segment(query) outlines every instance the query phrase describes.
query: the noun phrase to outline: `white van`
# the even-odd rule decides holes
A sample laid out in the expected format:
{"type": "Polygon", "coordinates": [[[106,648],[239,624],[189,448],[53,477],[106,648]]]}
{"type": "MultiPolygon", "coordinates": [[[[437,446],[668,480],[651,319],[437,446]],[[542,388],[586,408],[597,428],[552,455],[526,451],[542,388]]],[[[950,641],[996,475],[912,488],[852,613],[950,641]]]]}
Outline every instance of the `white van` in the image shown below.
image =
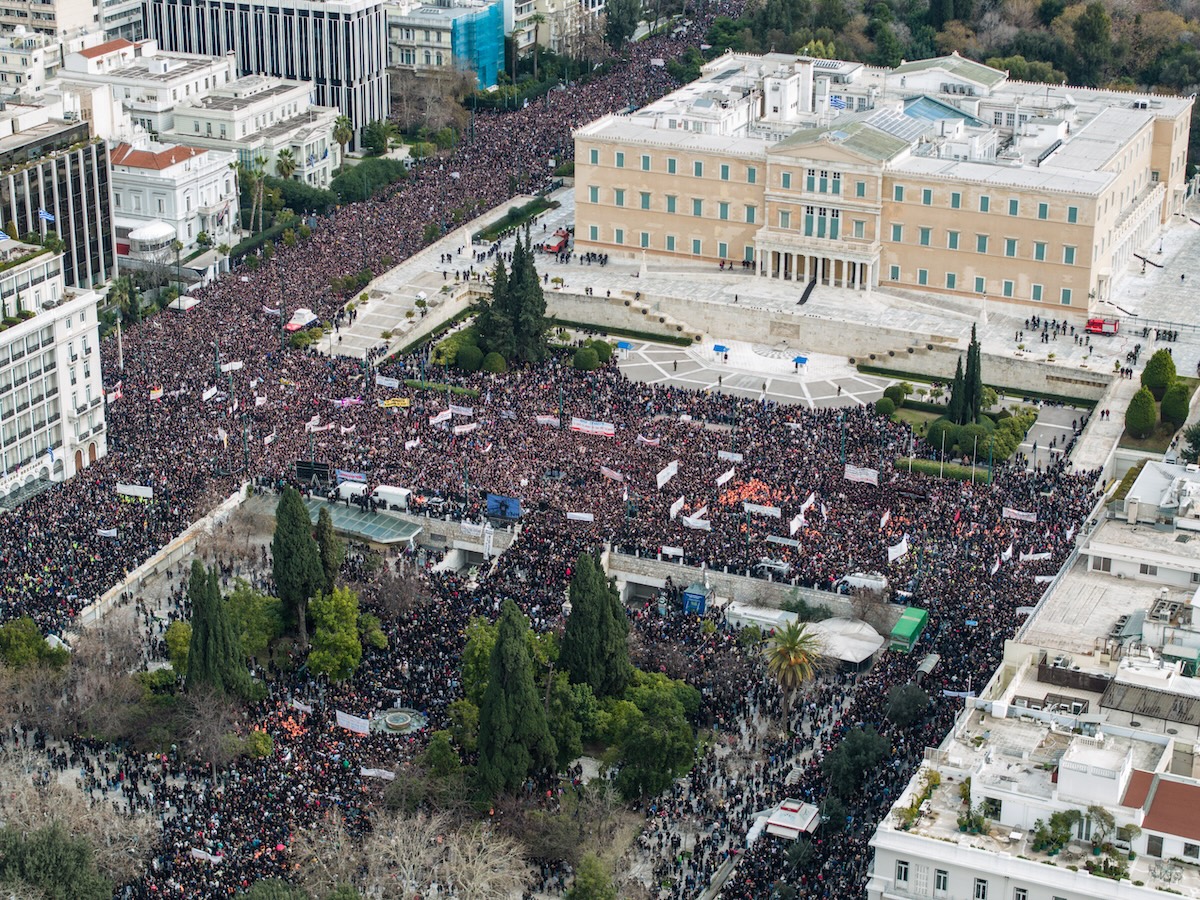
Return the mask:
{"type": "Polygon", "coordinates": [[[337,495],[340,500],[346,500],[357,497],[360,497],[367,492],[367,487],[363,482],[343,481],[337,485],[337,495]]]}
{"type": "Polygon", "coordinates": [[[373,499],[382,504],[384,509],[403,511],[408,510],[411,490],[404,488],[386,485],[379,485],[372,494],[373,499]]]}
{"type": "Polygon", "coordinates": [[[877,573],[854,572],[847,575],[837,582],[838,593],[848,593],[858,589],[864,589],[870,591],[886,592],[888,585],[888,580],[884,575],[877,573]]]}

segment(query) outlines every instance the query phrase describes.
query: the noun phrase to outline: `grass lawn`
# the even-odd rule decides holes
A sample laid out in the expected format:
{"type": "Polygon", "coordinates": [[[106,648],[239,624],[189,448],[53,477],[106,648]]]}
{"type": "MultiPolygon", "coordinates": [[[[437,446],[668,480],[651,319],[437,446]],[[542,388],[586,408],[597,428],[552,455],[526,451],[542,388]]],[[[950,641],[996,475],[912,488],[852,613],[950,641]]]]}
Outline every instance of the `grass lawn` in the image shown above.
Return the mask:
{"type": "Polygon", "coordinates": [[[1163,453],[1167,450],[1176,432],[1175,426],[1159,421],[1156,426],[1155,432],[1145,439],[1134,438],[1126,432],[1122,434],[1119,444],[1119,448],[1158,453],[1163,453]]]}
{"type": "Polygon", "coordinates": [[[910,424],[917,435],[923,435],[927,424],[939,418],[939,414],[924,411],[908,409],[902,407],[894,413],[893,419],[910,424]]]}

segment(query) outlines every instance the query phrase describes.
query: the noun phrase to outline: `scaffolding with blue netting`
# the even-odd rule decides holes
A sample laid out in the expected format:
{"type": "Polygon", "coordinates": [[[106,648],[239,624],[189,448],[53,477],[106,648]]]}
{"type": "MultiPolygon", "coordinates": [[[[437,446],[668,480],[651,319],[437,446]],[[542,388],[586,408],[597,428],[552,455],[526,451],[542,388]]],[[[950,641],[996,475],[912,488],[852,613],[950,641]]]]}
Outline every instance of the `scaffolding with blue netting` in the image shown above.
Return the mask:
{"type": "Polygon", "coordinates": [[[503,9],[501,3],[492,3],[472,14],[456,18],[452,25],[452,42],[453,54],[456,60],[465,61],[476,74],[479,88],[484,89],[494,86],[504,63],[504,42],[503,9]]]}

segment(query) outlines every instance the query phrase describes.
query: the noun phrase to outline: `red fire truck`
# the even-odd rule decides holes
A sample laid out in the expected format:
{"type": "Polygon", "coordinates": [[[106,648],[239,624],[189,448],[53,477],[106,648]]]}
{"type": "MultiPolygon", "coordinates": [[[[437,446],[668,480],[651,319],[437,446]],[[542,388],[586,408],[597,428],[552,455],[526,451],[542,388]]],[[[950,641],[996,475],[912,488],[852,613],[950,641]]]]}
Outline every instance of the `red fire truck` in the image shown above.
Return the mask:
{"type": "Polygon", "coordinates": [[[566,249],[571,234],[565,229],[559,228],[554,234],[552,238],[546,241],[543,245],[544,252],[551,253],[559,253],[566,249]]]}
{"type": "Polygon", "coordinates": [[[1088,319],[1085,329],[1089,334],[1095,334],[1116,335],[1119,331],[1119,320],[1096,317],[1088,319]]]}

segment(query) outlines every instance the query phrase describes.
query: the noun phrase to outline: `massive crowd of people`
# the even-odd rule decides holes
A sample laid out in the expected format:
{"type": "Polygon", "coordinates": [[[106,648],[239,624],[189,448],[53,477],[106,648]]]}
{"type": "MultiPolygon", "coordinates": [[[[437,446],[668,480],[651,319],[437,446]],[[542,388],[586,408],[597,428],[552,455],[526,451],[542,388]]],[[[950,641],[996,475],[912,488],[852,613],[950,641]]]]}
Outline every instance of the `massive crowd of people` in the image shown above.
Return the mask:
{"type": "MultiPolygon", "coordinates": [[[[665,68],[650,63],[695,43],[705,23],[698,19],[690,32],[640,42],[610,74],[505,115],[478,117],[473,138],[448,158],[421,163],[410,180],[372,201],[342,208],[318,223],[309,241],[209,285],[188,312],[163,316],[125,333],[122,369],[112,341],[102,348],[106,384],[121,380],[123,397],[107,406],[109,454],[69,481],[10,512],[0,538],[0,615],[30,615],[47,632],[61,632],[81,610],[248,476],[276,484],[292,477],[295,460],[313,459],[366,476],[367,484],[412,488],[416,506],[480,522],[490,493],[520,499],[524,512],[517,542],[472,589],[458,573],[426,571],[421,578],[437,614],[418,603],[386,622],[392,649],[368,652],[354,680],[319,693],[300,676],[274,682],[253,716],[275,739],[275,753],[218,776],[175,753],[150,759],[83,741],[47,750],[56,766],[78,768],[86,790],[159,815],[163,829],[149,870],[123,890],[129,898],[225,896],[264,876],[287,875],[293,836],[338,809],[354,824],[382,787],[360,770],[394,766],[421,748],[422,737],[354,736],[332,724],[335,708],[366,716],[402,700],[442,728],[457,696],[465,627],[472,615],[495,615],[503,598],[514,598],[538,629],[555,626],[575,558],[598,546],[827,588],[852,572],[882,572],[931,618],[913,653],[884,655],[866,675],[826,677],[793,710],[794,738],[779,738],[780,697],[757,658],[715,612],[716,631],[705,630],[698,617],[630,611],[639,656],[702,690],[701,724],[725,738],[670,795],[645,803],[649,825],[639,845],[650,871],[678,898],[696,896],[726,859],[741,857],[723,896],[761,899],[788,869],[782,845],[767,837],[745,849],[751,816],[787,795],[819,801],[827,791],[818,760],[855,724],[877,725],[891,743],[892,757],[849,804],[850,825],[818,837],[815,860],[796,876],[808,897],[849,897],[861,894],[871,828],[927,746],[938,742],[955,712],[955,702],[938,699],[928,720],[905,732],[890,727],[883,716],[888,689],[911,679],[923,652],[936,649],[943,661],[928,682],[934,696],[990,674],[1003,642],[1041,588],[1034,578],[1057,570],[1091,504],[1092,473],[1073,474],[1065,457],[1037,472],[1000,464],[991,486],[970,486],[895,469],[891,462],[914,442],[908,428],[859,409],[821,411],[628,382],[612,364],[590,373],[575,371],[564,357],[501,375],[444,375],[474,397],[409,389],[402,382],[426,370],[422,355],[373,364],[282,349],[281,325],[299,305],[332,319],[345,299],[329,289],[332,279],[408,256],[423,245],[425,226],[493,207],[515,191],[541,187],[550,160],[570,153],[570,130],[606,112],[641,104],[671,87],[665,68]],[[118,482],[153,487],[153,501],[131,503],[115,494],[118,482]],[[567,428],[572,418],[612,424],[612,436],[567,428]],[[464,407],[444,423],[429,423],[451,403],[464,407]],[[378,387],[375,376],[400,379],[400,388],[378,387]],[[660,486],[658,474],[677,461],[677,472],[660,486]],[[383,409],[381,401],[399,397],[409,406],[383,409]],[[888,548],[910,548],[893,560],[888,548]]],[[[39,735],[15,730],[6,740],[37,744],[39,735]]],[[[561,883],[561,872],[543,867],[543,883],[561,883]]]]}

